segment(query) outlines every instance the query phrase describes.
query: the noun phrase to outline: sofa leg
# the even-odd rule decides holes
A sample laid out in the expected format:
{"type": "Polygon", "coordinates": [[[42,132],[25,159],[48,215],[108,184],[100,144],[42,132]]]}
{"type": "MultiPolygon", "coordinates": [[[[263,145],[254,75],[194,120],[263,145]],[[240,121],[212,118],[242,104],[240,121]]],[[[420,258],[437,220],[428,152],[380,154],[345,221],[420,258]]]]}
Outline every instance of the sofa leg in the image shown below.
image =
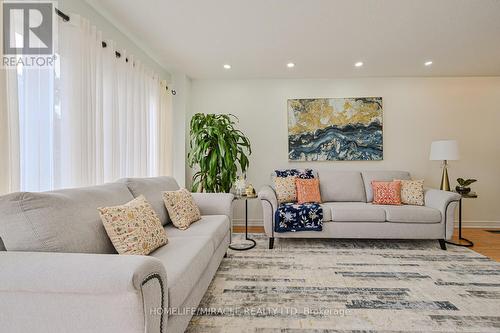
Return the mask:
{"type": "Polygon", "coordinates": [[[274,237],[270,237],[269,240],[269,249],[273,249],[274,245],[274,237]]]}
{"type": "Polygon", "coordinates": [[[444,239],[440,239],[438,240],[440,245],[440,246],[442,250],[446,250],[447,249],[446,247],[446,243],[444,239]]]}

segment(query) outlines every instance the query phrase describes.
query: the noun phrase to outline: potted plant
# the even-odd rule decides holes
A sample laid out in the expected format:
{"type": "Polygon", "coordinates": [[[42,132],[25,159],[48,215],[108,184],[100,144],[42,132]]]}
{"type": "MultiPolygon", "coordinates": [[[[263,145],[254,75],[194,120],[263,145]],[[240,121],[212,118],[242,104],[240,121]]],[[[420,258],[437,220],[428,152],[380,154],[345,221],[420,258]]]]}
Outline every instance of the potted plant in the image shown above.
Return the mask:
{"type": "Polygon", "coordinates": [[[188,154],[188,162],[190,167],[197,166],[199,170],[193,175],[192,191],[209,192],[230,192],[237,175],[238,167],[243,174],[247,169],[249,164],[248,155],[252,154],[249,140],[241,131],[235,128],[238,118],[232,114],[226,115],[197,113],[192,118],[190,122],[190,150],[188,154]]]}
{"type": "Polygon", "coordinates": [[[463,178],[458,178],[457,181],[459,185],[457,185],[455,189],[456,189],[457,193],[462,194],[468,194],[471,190],[471,188],[469,186],[473,183],[477,181],[476,179],[468,179],[464,180],[463,178]]]}

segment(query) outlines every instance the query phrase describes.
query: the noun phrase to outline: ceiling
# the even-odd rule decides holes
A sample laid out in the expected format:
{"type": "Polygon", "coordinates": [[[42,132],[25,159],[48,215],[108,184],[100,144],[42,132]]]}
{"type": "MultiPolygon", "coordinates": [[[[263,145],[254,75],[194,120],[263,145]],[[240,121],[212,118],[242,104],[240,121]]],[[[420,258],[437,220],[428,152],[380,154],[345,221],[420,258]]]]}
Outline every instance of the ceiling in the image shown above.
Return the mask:
{"type": "Polygon", "coordinates": [[[169,71],[183,71],[192,78],[322,78],[400,76],[500,76],[500,0],[263,0],[87,0],[91,5],[113,22],[169,71]],[[357,69],[353,63],[361,61],[365,64],[357,69]],[[286,68],[289,61],[297,65],[292,69],[286,68]],[[432,66],[423,66],[426,60],[433,60],[432,66]],[[225,70],[223,64],[230,64],[233,68],[225,70]]]}

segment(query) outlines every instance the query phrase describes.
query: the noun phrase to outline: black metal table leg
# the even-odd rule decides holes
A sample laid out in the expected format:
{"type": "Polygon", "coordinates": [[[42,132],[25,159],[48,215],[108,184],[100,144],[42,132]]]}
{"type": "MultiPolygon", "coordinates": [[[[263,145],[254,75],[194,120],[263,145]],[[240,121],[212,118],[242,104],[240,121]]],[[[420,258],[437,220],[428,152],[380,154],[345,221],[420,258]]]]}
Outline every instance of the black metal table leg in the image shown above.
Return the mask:
{"type": "Polygon", "coordinates": [[[459,241],[463,241],[468,242],[463,244],[461,243],[455,243],[450,241],[446,241],[447,244],[464,247],[470,247],[474,246],[474,243],[471,241],[467,239],[462,237],[462,197],[459,201],[459,238],[458,236],[459,241]]]}
{"type": "Polygon", "coordinates": [[[248,237],[248,200],[249,199],[245,198],[245,239],[246,241],[250,241],[250,243],[231,243],[229,246],[230,249],[238,251],[243,251],[248,250],[254,248],[256,245],[256,241],[248,237]]]}

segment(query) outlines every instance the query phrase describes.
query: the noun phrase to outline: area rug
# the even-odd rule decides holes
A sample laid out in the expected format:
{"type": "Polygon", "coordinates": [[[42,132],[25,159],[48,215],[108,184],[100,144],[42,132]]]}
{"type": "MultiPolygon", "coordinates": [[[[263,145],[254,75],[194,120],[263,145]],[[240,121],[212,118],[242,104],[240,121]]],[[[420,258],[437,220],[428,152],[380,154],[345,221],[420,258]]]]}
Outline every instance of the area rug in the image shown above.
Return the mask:
{"type": "Polygon", "coordinates": [[[224,259],[188,328],[188,332],[248,332],[271,333],[284,332],[489,332],[500,332],[500,264],[469,249],[448,245],[448,251],[441,250],[437,241],[277,239],[274,250],[267,249],[267,238],[260,234],[251,236],[258,242],[256,248],[248,251],[230,251],[228,257],[224,259]]]}

